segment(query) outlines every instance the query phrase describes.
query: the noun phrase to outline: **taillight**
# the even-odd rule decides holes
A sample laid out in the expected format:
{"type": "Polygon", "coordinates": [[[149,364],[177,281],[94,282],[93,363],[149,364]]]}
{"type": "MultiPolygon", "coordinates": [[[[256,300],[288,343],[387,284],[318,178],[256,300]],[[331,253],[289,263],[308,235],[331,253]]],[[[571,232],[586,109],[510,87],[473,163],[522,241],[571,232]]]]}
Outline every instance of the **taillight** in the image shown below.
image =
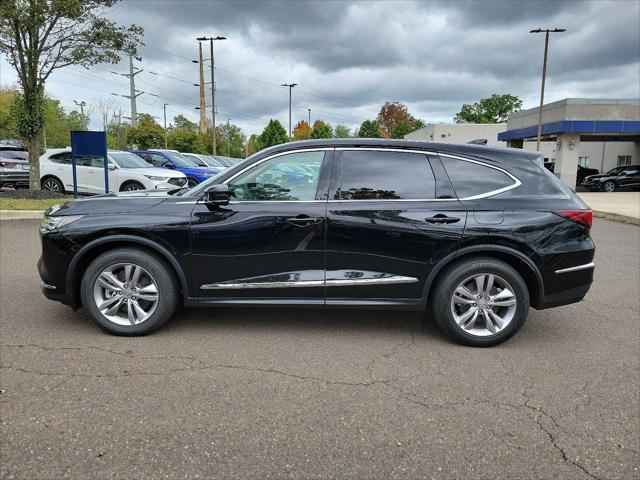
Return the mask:
{"type": "Polygon", "coordinates": [[[0,167],[5,168],[11,167],[16,164],[15,163],[15,162],[0,162],[0,167]]]}
{"type": "Polygon", "coordinates": [[[591,229],[592,223],[592,210],[561,210],[553,212],[558,215],[585,226],[591,229]]]}

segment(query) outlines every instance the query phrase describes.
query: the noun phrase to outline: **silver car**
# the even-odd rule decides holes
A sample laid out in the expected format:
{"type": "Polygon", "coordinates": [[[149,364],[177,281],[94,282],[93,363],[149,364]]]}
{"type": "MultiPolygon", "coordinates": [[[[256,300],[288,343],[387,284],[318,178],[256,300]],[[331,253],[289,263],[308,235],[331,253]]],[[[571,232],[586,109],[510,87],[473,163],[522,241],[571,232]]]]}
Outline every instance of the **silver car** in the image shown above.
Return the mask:
{"type": "Polygon", "coordinates": [[[18,188],[28,188],[29,184],[29,168],[28,153],[23,148],[10,146],[0,146],[0,187],[8,185],[18,188]]]}

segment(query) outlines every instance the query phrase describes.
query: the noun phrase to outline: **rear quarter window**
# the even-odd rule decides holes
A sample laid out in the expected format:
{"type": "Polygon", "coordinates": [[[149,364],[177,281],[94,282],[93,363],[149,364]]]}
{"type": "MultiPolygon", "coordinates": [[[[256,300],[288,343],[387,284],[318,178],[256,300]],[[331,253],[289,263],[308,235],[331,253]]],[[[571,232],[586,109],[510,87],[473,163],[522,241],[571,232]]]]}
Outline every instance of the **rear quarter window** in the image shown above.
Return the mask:
{"type": "Polygon", "coordinates": [[[482,164],[466,161],[444,156],[441,156],[442,161],[448,175],[458,198],[467,198],[485,194],[513,186],[515,182],[510,176],[501,171],[482,164]]]}

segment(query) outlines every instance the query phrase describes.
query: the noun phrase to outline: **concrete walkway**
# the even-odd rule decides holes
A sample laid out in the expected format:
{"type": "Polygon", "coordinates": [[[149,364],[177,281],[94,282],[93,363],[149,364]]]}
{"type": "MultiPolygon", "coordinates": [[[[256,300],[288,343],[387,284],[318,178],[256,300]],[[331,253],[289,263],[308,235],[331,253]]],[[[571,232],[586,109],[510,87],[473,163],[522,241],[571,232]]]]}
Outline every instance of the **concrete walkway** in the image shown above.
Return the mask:
{"type": "Polygon", "coordinates": [[[581,192],[577,194],[593,209],[594,216],[605,218],[611,220],[640,225],[640,192],[614,192],[610,193],[602,192],[581,192]]]}

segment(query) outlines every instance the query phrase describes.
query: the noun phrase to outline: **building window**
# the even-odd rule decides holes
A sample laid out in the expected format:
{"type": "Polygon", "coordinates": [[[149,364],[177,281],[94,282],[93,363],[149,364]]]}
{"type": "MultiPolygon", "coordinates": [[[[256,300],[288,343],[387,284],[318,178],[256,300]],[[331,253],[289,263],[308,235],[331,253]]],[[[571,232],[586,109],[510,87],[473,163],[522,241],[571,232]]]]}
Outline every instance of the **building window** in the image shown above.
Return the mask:
{"type": "Polygon", "coordinates": [[[589,163],[589,156],[581,156],[580,155],[578,164],[582,167],[587,168],[589,163]]]}
{"type": "Polygon", "coordinates": [[[617,158],[617,166],[627,166],[631,165],[631,155],[619,155],[617,158]]]}

